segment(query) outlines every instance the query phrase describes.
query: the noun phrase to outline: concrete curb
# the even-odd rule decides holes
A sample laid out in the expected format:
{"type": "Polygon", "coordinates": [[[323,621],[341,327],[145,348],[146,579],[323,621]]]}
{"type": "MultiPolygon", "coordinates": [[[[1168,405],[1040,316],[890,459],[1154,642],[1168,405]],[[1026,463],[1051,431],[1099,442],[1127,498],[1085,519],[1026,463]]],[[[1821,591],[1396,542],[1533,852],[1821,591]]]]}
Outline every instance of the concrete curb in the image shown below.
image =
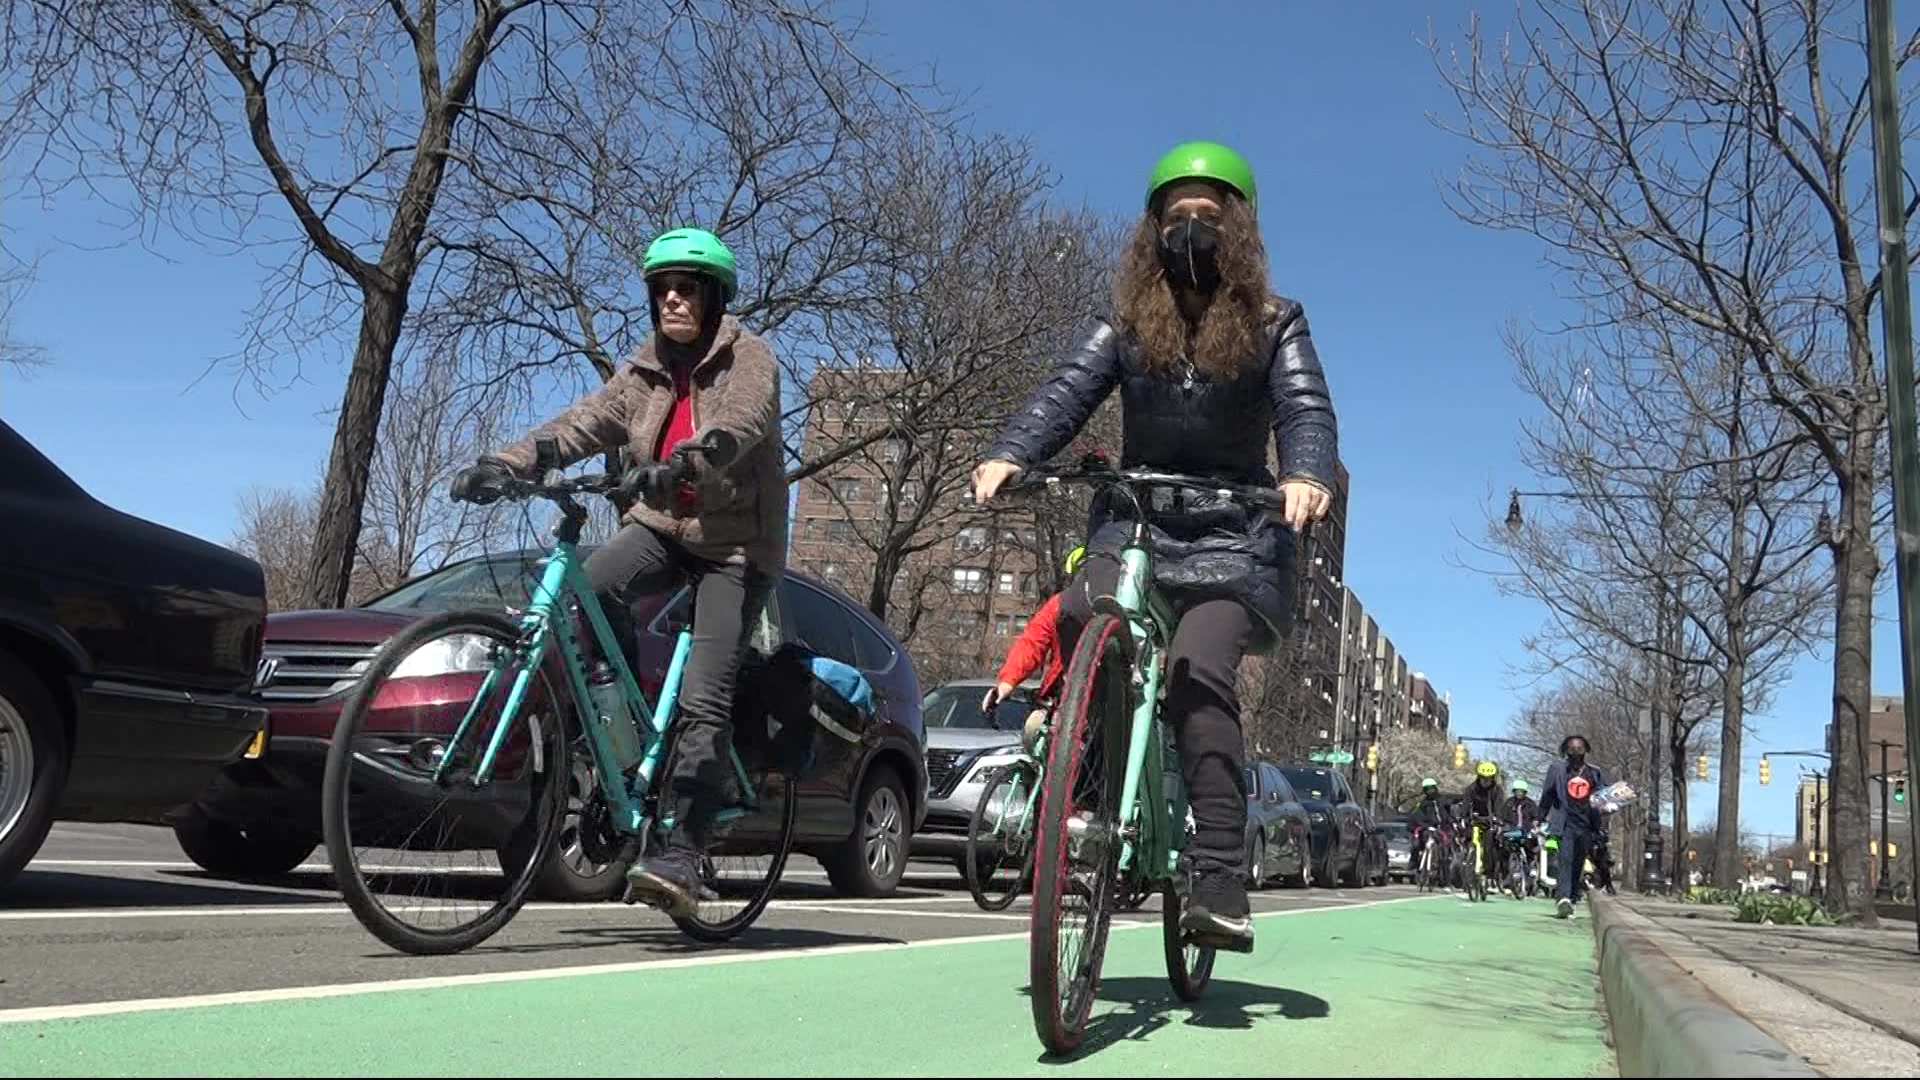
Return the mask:
{"type": "Polygon", "coordinates": [[[1660,929],[1614,897],[1589,893],[1602,988],[1621,1076],[1632,1077],[1817,1077],[1821,1074],[1713,993],[1660,947],[1660,929]]]}

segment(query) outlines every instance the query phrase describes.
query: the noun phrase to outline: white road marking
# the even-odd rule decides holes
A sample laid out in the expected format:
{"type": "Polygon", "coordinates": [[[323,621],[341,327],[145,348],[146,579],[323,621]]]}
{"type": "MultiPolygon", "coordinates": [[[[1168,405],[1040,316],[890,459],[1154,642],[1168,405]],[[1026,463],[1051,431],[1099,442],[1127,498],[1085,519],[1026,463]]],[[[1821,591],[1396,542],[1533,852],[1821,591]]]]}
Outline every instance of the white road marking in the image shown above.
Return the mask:
{"type": "MultiPolygon", "coordinates": [[[[38,859],[27,865],[27,870],[51,868],[104,869],[142,869],[202,871],[197,864],[185,861],[87,859],[38,859]]],[[[495,875],[500,873],[497,867],[409,866],[375,864],[362,866],[364,870],[375,872],[408,872],[420,875],[454,874],[495,875]]],[[[782,878],[826,879],[827,873],[822,870],[788,870],[783,871],[782,878]]],[[[331,866],[325,863],[306,863],[287,873],[331,874],[331,866]]],[[[207,880],[217,882],[226,880],[208,874],[207,880]]]]}
{"type": "MultiPolygon", "coordinates": [[[[1026,931],[999,934],[950,937],[901,942],[861,943],[779,950],[742,952],[500,972],[491,972],[167,997],[19,1008],[0,1010],[0,1024],[72,1019],[132,1013],[295,1000],[306,1000],[416,990],[425,990],[656,970],[779,961],[787,959],[908,950],[1026,939],[1026,931]]],[[[1332,910],[1349,910],[1431,900],[1432,896],[1412,896],[1351,903],[1334,907],[1310,907],[1255,913],[1257,919],[1303,915],[1332,910]]],[[[1113,924],[1112,932],[1140,930],[1158,926],[1158,920],[1113,924]]]]}

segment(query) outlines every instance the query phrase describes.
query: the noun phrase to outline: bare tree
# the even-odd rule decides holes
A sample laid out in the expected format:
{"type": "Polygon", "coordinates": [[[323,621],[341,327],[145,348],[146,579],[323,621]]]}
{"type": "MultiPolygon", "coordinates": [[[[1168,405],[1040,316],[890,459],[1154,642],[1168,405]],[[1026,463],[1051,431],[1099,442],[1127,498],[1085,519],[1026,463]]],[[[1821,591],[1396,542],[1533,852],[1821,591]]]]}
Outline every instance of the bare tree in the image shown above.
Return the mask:
{"type": "MultiPolygon", "coordinates": [[[[582,236],[581,218],[616,238],[597,252],[634,252],[636,235],[664,225],[662,213],[621,214],[637,205],[581,198],[621,187],[660,199],[654,208],[729,220],[741,199],[762,203],[818,197],[818,184],[796,194],[772,144],[714,156],[711,142],[668,135],[714,114],[760,116],[803,154],[846,154],[880,79],[811,0],[681,0],[666,7],[605,0],[478,0],[468,7],[429,0],[336,4],[305,0],[182,0],[130,5],[99,0],[22,0],[0,25],[0,143],[27,165],[20,179],[45,191],[81,183],[97,198],[128,197],[136,217],[218,245],[280,244],[286,259],[266,288],[242,361],[254,377],[350,323],[355,344],[338,418],[306,584],[308,602],[331,605],[346,599],[392,362],[412,319],[430,322],[448,298],[474,295],[474,278],[517,275],[516,261],[543,243],[523,228],[547,220],[564,237],[582,236]],[[781,127],[793,116],[831,117],[831,129],[781,127]],[[757,74],[772,70],[784,76],[775,94],[757,74]]],[[[585,298],[551,292],[539,307],[573,313],[585,298]]],[[[553,259],[592,258],[596,253],[556,243],[553,259]]]]}
{"type": "Polygon", "coordinates": [[[1473,782],[1472,762],[1461,768],[1453,767],[1453,744],[1444,733],[1430,729],[1413,727],[1388,727],[1380,737],[1380,781],[1381,813],[1391,810],[1403,812],[1413,809],[1421,799],[1425,779],[1436,779],[1443,794],[1457,793],[1473,782]]]}
{"type": "MultiPolygon", "coordinates": [[[[1861,244],[1876,232],[1856,175],[1867,117],[1866,67],[1834,62],[1861,46],[1856,7],[1820,0],[1654,0],[1536,0],[1506,40],[1490,44],[1472,27],[1465,56],[1436,57],[1466,119],[1462,134],[1484,152],[1455,189],[1457,211],[1468,221],[1536,236],[1594,319],[1659,311],[1726,339],[1757,375],[1767,403],[1800,425],[1830,474],[1840,508],[1826,541],[1835,559],[1834,775],[1836,860],[1830,888],[1836,905],[1871,923],[1875,918],[1866,888],[1867,804],[1864,738],[1870,691],[1871,604],[1880,558],[1874,528],[1882,486],[1881,432],[1887,418],[1870,325],[1881,282],[1868,274],[1861,244]]],[[[1909,42],[1901,62],[1915,56],[1918,38],[1909,42]]]]}
{"type": "Polygon", "coordinates": [[[0,250],[0,368],[24,369],[39,366],[45,362],[44,350],[36,344],[16,336],[14,332],[14,315],[16,307],[31,282],[34,268],[32,264],[18,259],[13,253],[0,250]]]}
{"type": "Polygon", "coordinates": [[[457,359],[436,353],[413,356],[400,368],[386,405],[379,443],[373,459],[359,549],[365,570],[381,588],[391,588],[411,577],[508,542],[518,528],[513,507],[479,507],[451,500],[449,491],[453,475],[505,439],[505,425],[511,414],[499,394],[459,385],[457,359]]]}
{"type": "MultiPolygon", "coordinates": [[[[1722,764],[1719,809],[1728,856],[1716,865],[1731,866],[1737,842],[1739,767],[1744,719],[1786,675],[1788,663],[1811,646],[1827,597],[1814,557],[1820,548],[1815,517],[1823,471],[1798,426],[1775,410],[1752,407],[1752,374],[1723,339],[1669,318],[1650,315],[1637,320],[1619,319],[1585,336],[1591,348],[1542,351],[1513,340],[1523,385],[1541,405],[1545,422],[1526,427],[1521,459],[1537,474],[1555,480],[1580,506],[1576,516],[1530,532],[1514,516],[1492,530],[1501,553],[1515,566],[1506,586],[1545,602],[1561,618],[1542,654],[1585,657],[1613,642],[1705,668],[1698,677],[1718,685],[1722,764]],[[1654,599],[1655,621],[1642,619],[1646,597],[1654,599]],[[1664,632],[1677,617],[1686,627],[1678,637],[1664,632]],[[1678,654],[1662,641],[1682,642],[1678,654]]],[[[1693,734],[1683,725],[1671,729],[1683,744],[1693,734]]]]}

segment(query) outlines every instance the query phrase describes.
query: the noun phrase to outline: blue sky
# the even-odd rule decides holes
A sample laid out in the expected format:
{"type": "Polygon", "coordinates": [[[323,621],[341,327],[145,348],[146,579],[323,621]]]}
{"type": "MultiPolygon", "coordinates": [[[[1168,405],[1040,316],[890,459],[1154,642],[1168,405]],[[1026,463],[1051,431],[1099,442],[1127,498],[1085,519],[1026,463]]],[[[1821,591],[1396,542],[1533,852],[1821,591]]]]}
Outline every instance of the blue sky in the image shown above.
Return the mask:
{"type": "MultiPolygon", "coordinates": [[[[1488,579],[1455,567],[1508,487],[1538,487],[1515,463],[1517,423],[1530,403],[1514,386],[1498,329],[1511,317],[1549,324],[1562,315],[1536,241],[1467,227],[1442,205],[1439,183],[1462,163],[1465,146],[1426,118],[1453,105],[1421,41],[1428,29],[1457,42],[1468,8],[1454,4],[1007,3],[874,4],[869,18],[889,62],[936,65],[944,82],[969,90],[979,125],[1029,136],[1059,175],[1061,197],[1133,213],[1153,158],[1183,138],[1215,137],[1241,148],[1257,169],[1276,288],[1304,302],[1340,413],[1344,459],[1352,475],[1347,579],[1414,667],[1451,694],[1456,732],[1499,735],[1524,692],[1508,671],[1540,616],[1532,602],[1499,596],[1488,579]]],[[[311,365],[267,394],[241,384],[221,360],[237,350],[261,272],[248,256],[214,256],[179,241],[85,250],[121,233],[97,205],[75,198],[48,208],[18,203],[3,207],[7,243],[45,260],[14,329],[47,348],[52,365],[30,375],[0,374],[0,413],[99,497],[120,508],[219,541],[232,535],[237,497],[251,486],[305,486],[323,469],[346,362],[311,365]]],[[[1802,660],[1749,741],[1741,818],[1749,829],[1791,833],[1793,763],[1776,761],[1772,786],[1759,787],[1751,761],[1763,750],[1819,745],[1832,691],[1827,652],[1802,660]]],[[[1883,600],[1874,656],[1876,690],[1899,692],[1897,629],[1883,600]]],[[[1712,785],[1693,785],[1694,819],[1711,812],[1712,785]]],[[[1496,24],[1511,7],[1480,5],[1496,24]]]]}

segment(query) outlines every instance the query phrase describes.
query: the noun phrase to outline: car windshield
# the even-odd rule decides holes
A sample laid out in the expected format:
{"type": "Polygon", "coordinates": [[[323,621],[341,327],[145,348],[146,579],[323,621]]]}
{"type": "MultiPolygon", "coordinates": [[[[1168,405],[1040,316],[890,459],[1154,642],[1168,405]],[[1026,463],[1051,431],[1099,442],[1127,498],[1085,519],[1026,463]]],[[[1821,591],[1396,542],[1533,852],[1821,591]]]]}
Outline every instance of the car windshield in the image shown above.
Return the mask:
{"type": "Polygon", "coordinates": [[[527,605],[538,568],[535,558],[508,557],[464,562],[419,577],[368,603],[366,607],[377,610],[450,610],[471,607],[509,607],[520,609],[527,605]]]}
{"type": "Polygon", "coordinates": [[[1411,830],[1408,823],[1401,821],[1380,822],[1381,831],[1390,839],[1409,839],[1411,835],[1411,830]]]}
{"type": "Polygon", "coordinates": [[[1282,771],[1299,797],[1304,800],[1334,801],[1334,788],[1331,771],[1323,768],[1293,767],[1283,767],[1282,771]]]}
{"type": "Polygon", "coordinates": [[[977,684],[969,686],[947,686],[934,689],[923,701],[922,712],[924,725],[928,728],[992,729],[1012,731],[1020,730],[1033,706],[1028,692],[1019,690],[998,705],[990,717],[980,706],[989,687],[977,684]]]}

